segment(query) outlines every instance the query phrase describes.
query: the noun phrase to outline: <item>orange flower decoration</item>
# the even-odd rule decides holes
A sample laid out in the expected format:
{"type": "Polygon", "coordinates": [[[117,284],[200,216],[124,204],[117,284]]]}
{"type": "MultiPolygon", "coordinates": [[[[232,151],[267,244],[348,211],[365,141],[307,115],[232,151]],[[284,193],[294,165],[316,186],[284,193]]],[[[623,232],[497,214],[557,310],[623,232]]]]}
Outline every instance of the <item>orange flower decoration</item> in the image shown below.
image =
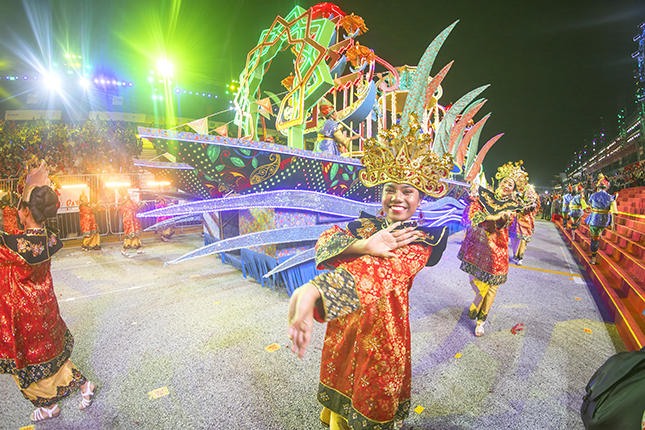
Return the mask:
{"type": "Polygon", "coordinates": [[[295,76],[291,75],[281,81],[281,84],[286,88],[289,90],[293,87],[294,79],[295,81],[295,76]]]}
{"type": "Polygon", "coordinates": [[[352,13],[351,15],[346,15],[341,19],[340,23],[348,34],[352,34],[358,29],[360,30],[359,35],[364,33],[369,29],[365,25],[363,18],[357,16],[352,13]]]}
{"type": "Polygon", "coordinates": [[[357,41],[357,43],[346,51],[346,58],[351,62],[354,67],[358,67],[365,59],[368,63],[374,61],[375,56],[372,50],[365,46],[360,45],[357,41]]]}

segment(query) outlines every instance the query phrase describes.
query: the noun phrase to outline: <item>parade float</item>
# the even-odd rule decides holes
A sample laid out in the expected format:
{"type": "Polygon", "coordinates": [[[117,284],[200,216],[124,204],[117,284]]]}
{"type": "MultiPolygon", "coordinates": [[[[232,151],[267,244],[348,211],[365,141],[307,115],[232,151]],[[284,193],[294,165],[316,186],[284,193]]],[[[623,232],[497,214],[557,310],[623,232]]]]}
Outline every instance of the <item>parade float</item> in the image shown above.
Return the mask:
{"type": "Polygon", "coordinates": [[[397,125],[407,132],[411,126],[417,127],[431,151],[449,162],[451,168],[442,173],[442,181],[420,209],[425,224],[431,227],[449,226],[451,233],[459,230],[467,184],[478,178],[485,155],[502,134],[493,137],[479,149],[482,130],[490,114],[474,119],[487,100],[478,97],[488,86],[481,86],[464,95],[449,107],[441,106],[442,83],[451,67],[452,61],[433,75],[432,68],[439,49],[457,23],[451,24],[432,41],[416,66],[394,67],[358,40],[367,29],[363,19],[329,3],[323,3],[306,10],[297,6],[285,17],[277,16],[271,26],[260,34],[258,45],[247,54],[245,67],[239,75],[239,87],[234,102],[237,137],[139,127],[140,136],[162,144],[172,162],[138,161],[139,165],[196,199],[192,202],[142,213],[139,217],[172,217],[166,223],[198,218],[203,219],[205,246],[168,263],[215,254],[265,285],[284,285],[289,293],[316,275],[313,246],[320,233],[334,223],[357,218],[361,211],[376,214],[380,208],[380,186],[367,188],[361,180],[363,145],[382,131],[397,125]],[[350,135],[360,135],[339,155],[314,151],[311,142],[330,119],[320,115],[323,110],[335,112],[334,121],[350,135]],[[282,94],[262,92],[260,87],[271,63],[281,51],[292,55],[293,72],[281,82],[287,90],[282,94]],[[286,137],[286,146],[272,142],[266,136],[266,121],[275,121],[275,129],[286,137]]]}

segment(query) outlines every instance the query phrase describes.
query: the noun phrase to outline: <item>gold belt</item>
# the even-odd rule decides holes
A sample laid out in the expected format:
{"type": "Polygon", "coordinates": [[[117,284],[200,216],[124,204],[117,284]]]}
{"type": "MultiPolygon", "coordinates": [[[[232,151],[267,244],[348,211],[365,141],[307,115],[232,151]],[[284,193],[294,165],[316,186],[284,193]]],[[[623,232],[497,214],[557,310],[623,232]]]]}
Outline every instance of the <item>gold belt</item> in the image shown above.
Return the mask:
{"type": "Polygon", "coordinates": [[[610,210],[608,209],[593,209],[592,207],[592,212],[595,213],[602,214],[606,214],[610,213],[610,210]]]}
{"type": "Polygon", "coordinates": [[[580,209],[583,207],[579,206],[570,206],[570,209],[580,209]]]}

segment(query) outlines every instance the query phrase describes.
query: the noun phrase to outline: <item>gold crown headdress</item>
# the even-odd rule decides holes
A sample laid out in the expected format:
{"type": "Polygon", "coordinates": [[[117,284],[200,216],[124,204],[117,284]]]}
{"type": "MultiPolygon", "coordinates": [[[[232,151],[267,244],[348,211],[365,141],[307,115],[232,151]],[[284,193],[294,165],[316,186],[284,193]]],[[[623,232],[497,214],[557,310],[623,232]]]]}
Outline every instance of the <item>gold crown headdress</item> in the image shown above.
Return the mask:
{"type": "Polygon", "coordinates": [[[432,136],[420,132],[421,128],[415,118],[410,116],[410,131],[407,135],[403,135],[401,126],[397,125],[388,130],[380,131],[378,140],[373,138],[365,140],[362,163],[365,167],[360,173],[360,179],[365,186],[370,187],[389,182],[404,183],[412,186],[428,195],[435,197],[442,197],[448,190],[448,184],[439,180],[448,177],[453,167],[452,157],[448,154],[441,156],[431,150],[432,144],[432,136]]]}
{"type": "Polygon", "coordinates": [[[500,181],[505,178],[508,177],[514,180],[516,189],[520,193],[524,192],[524,190],[528,183],[529,177],[527,172],[522,168],[523,161],[521,160],[518,162],[508,162],[502,166],[498,167],[498,171],[494,177],[500,181]]]}

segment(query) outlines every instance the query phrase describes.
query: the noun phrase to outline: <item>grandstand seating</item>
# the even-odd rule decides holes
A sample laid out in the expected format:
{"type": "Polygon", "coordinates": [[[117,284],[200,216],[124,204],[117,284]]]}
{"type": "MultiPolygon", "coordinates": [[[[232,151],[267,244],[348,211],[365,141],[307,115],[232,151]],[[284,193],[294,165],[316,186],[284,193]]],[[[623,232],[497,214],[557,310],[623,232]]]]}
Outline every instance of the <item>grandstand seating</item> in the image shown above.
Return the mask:
{"type": "Polygon", "coordinates": [[[645,187],[622,189],[617,200],[618,212],[615,222],[615,232],[608,228],[602,234],[596,265],[590,265],[590,246],[589,227],[583,221],[577,231],[575,240],[572,240],[570,230],[563,230],[561,222],[556,223],[558,228],[593,281],[610,314],[614,319],[618,332],[629,350],[637,350],[645,345],[645,187]]]}

